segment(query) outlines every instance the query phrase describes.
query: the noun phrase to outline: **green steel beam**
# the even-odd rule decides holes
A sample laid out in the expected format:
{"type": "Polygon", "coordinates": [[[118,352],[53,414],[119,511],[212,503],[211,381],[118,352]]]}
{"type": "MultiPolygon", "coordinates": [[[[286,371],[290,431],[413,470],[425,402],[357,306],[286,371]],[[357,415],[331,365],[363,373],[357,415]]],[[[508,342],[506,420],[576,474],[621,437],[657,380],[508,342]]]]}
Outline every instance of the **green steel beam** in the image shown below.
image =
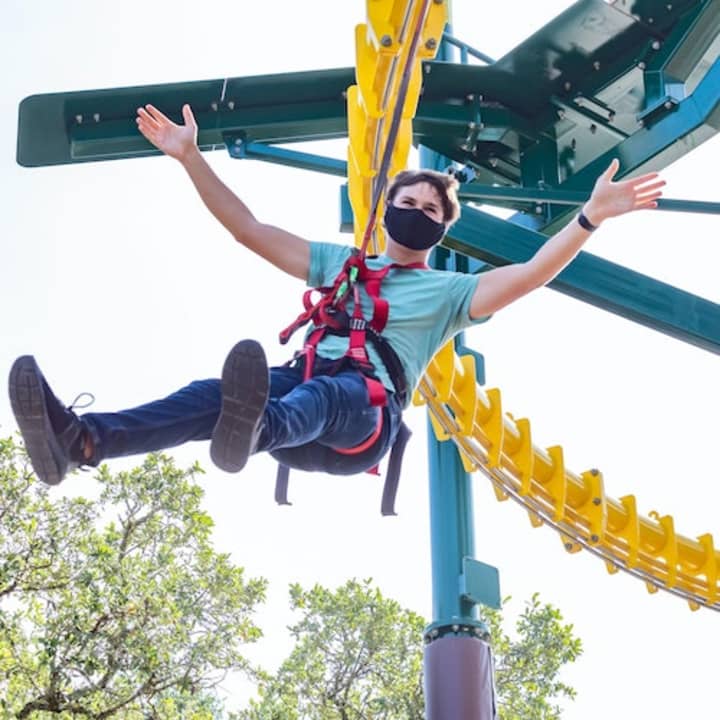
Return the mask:
{"type": "MultiPolygon", "coordinates": [[[[663,169],[716,134],[720,129],[720,57],[710,67],[691,95],[669,109],[660,117],[656,116],[653,124],[640,130],[612,148],[601,154],[577,173],[558,186],[558,190],[579,190],[589,193],[596,179],[606,168],[614,156],[620,160],[619,178],[638,175],[643,173],[663,169]]],[[[562,208],[542,230],[546,234],[551,234],[568,222],[572,216],[572,212],[562,208]]]]}
{"type": "Polygon", "coordinates": [[[343,177],[347,177],[347,162],[337,159],[264,144],[256,142],[247,142],[241,137],[234,137],[229,133],[225,137],[226,145],[230,156],[236,159],[254,159],[276,164],[343,177]]]}
{"type": "Polygon", "coordinates": [[[145,156],[159,154],[138,132],[135,121],[136,108],[149,102],[177,121],[181,121],[181,106],[187,102],[193,106],[199,126],[198,142],[202,150],[224,149],[226,134],[256,142],[279,143],[341,138],[347,135],[345,90],[354,82],[354,70],[349,68],[308,72],[213,80],[174,84],[29,96],[20,103],[17,154],[19,164],[29,167],[145,156]]]}
{"type": "Polygon", "coordinates": [[[442,37],[442,41],[459,49],[461,56],[461,63],[466,64],[468,63],[469,57],[473,57],[487,64],[491,65],[496,62],[494,59],[455,37],[451,35],[446,31],[442,37]]]}
{"type": "MultiPolygon", "coordinates": [[[[469,202],[490,202],[500,204],[510,202],[514,203],[521,202],[530,204],[537,203],[543,203],[561,205],[580,206],[589,199],[589,193],[580,191],[560,190],[542,188],[514,187],[510,186],[503,187],[483,185],[472,183],[465,183],[460,185],[458,196],[461,200],[469,202]]],[[[710,214],[720,214],[720,202],[694,201],[663,198],[659,200],[657,209],[661,211],[674,211],[710,214]]]]}
{"type": "Polygon", "coordinates": [[[652,115],[654,111],[667,102],[680,101],[694,88],[693,75],[704,60],[717,58],[717,29],[720,24],[720,4],[707,2],[699,7],[698,12],[688,15],[677,24],[665,42],[655,41],[652,46],[656,51],[647,65],[644,73],[645,107],[640,116],[642,118],[652,115]]]}
{"type": "MultiPolygon", "coordinates": [[[[565,269],[549,286],[553,289],[706,350],[720,354],[720,305],[644,275],[582,251],[572,264],[565,269]]],[[[449,248],[496,266],[528,261],[546,240],[545,236],[466,206],[459,220],[451,229],[443,244],[449,248]]]]}

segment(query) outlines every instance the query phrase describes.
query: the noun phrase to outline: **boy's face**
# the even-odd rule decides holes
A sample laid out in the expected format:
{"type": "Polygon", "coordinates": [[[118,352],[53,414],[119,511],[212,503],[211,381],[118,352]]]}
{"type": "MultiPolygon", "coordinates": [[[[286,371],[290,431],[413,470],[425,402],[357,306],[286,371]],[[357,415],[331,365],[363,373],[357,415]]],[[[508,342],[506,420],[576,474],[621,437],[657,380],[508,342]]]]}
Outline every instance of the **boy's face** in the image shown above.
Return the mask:
{"type": "Polygon", "coordinates": [[[393,205],[400,208],[410,209],[415,208],[421,209],[427,216],[436,222],[440,223],[444,223],[444,216],[441,198],[437,190],[429,183],[423,181],[413,185],[401,187],[397,192],[393,201],[393,205]]]}

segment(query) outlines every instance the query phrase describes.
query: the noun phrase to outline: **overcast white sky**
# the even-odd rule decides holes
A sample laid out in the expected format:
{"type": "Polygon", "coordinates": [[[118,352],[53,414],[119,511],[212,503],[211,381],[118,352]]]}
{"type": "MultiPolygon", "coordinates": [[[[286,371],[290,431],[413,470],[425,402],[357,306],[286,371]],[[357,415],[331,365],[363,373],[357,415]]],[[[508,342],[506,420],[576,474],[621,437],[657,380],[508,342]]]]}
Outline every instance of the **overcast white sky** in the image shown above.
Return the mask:
{"type": "MultiPolygon", "coordinates": [[[[364,18],[363,1],[312,0],[305,3],[150,3],[134,0],[112,7],[88,0],[5,0],[0,9],[0,60],[4,69],[0,119],[0,170],[2,185],[0,286],[5,314],[0,369],[6,373],[17,354],[34,353],[56,392],[68,402],[82,389],[96,394],[98,411],[118,409],[161,396],[195,378],[217,376],[226,352],[240,336],[260,339],[274,363],[288,358],[275,335],[298,312],[301,288],[238,247],[204,210],[179,168],[167,157],[29,170],[15,165],[16,111],[21,98],[37,93],[150,84],[353,65],[353,26],[364,18]],[[272,283],[275,296],[260,309],[257,294],[272,283]]],[[[720,471],[717,461],[718,358],[543,288],[467,334],[468,344],[486,356],[488,384],[502,388],[506,410],[532,420],[536,444],[564,446],[568,466],[577,472],[599,466],[611,497],[636,494],[641,512],[673,513],[678,531],[690,537],[718,529],[720,471]]],[[[474,480],[477,558],[500,567],[502,592],[513,596],[510,613],[535,591],[561,609],[585,644],[585,654],[565,677],[580,693],[565,715],[570,720],[598,720],[610,717],[709,717],[717,672],[708,652],[718,644],[718,616],[710,611],[690,612],[682,601],[665,594],[650,596],[636,579],[607,575],[603,564],[587,553],[569,557],[551,529],[532,530],[522,508],[496,502],[487,480],[478,474],[474,480]]],[[[273,665],[287,652],[287,584],[296,581],[336,586],[351,577],[373,577],[384,592],[429,618],[431,611],[424,412],[413,408],[408,415],[415,432],[401,479],[397,519],[379,517],[381,481],[368,475],[349,479],[295,474],[291,487],[292,508],[277,508],[273,502],[274,462],[257,456],[240,476],[225,475],[212,468],[205,443],[173,452],[182,464],[199,459],[209,472],[201,480],[216,527],[216,543],[252,574],[270,578],[270,598],[259,619],[267,635],[252,656],[273,665]]],[[[718,302],[718,217],[647,213],[611,222],[592,238],[587,249],[718,302]]],[[[260,217],[311,239],[352,242],[338,231],[338,178],[229,158],[221,151],[209,157],[214,167],[260,217]]],[[[556,0],[530,4],[517,0],[491,4],[454,0],[455,34],[498,58],[570,4],[556,0]]],[[[716,200],[720,145],[715,138],[666,170],[667,197],[716,200]]],[[[15,428],[4,392],[0,396],[0,432],[8,434],[15,428]]],[[[83,473],[67,483],[70,492],[92,492],[92,480],[83,473]]],[[[230,679],[225,687],[231,702],[242,702],[246,689],[230,679]]],[[[342,143],[331,150],[343,157],[342,143]]]]}

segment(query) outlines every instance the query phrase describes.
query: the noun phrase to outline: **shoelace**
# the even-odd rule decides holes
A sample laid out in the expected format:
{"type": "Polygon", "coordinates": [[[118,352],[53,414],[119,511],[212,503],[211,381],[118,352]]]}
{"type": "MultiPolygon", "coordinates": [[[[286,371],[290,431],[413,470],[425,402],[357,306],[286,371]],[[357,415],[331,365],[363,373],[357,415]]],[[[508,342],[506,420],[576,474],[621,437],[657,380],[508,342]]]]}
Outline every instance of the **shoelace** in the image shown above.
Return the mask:
{"type": "MultiPolygon", "coordinates": [[[[77,395],[73,401],[65,408],[72,413],[77,409],[81,410],[89,407],[94,403],[96,398],[91,392],[83,391],[77,395]],[[87,402],[80,404],[81,399],[86,397],[88,398],[87,402]]],[[[78,469],[83,472],[89,472],[95,468],[82,463],[79,464],[78,469]]]]}
{"type": "Polygon", "coordinates": [[[94,403],[96,398],[91,392],[84,391],[80,393],[75,397],[75,399],[65,408],[69,411],[74,412],[75,409],[85,409],[89,407],[94,403]],[[90,398],[87,402],[83,404],[79,404],[79,401],[85,397],[90,398]]]}

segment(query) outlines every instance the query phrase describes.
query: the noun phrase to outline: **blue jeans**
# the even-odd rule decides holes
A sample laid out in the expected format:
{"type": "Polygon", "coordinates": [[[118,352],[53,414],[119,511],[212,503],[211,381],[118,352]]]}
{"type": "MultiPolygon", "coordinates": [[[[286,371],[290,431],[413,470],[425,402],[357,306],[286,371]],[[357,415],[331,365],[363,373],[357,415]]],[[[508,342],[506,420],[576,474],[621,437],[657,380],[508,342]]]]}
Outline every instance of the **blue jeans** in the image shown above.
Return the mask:
{"type": "MultiPolygon", "coordinates": [[[[388,393],[388,404],[382,409],[371,406],[364,378],[355,370],[349,369],[330,375],[336,364],[318,357],[313,378],[303,383],[301,367],[276,367],[270,369],[270,398],[264,414],[262,430],[255,452],[268,452],[280,462],[293,468],[337,474],[354,474],[374,467],[391,446],[400,427],[402,410],[399,402],[392,393],[388,393]],[[368,449],[356,455],[343,455],[333,450],[355,447],[370,437],[376,428],[379,412],[384,413],[382,431],[379,439],[368,449]]],[[[165,398],[115,413],[86,413],[80,417],[94,440],[95,452],[88,464],[97,465],[104,459],[163,450],[191,441],[209,440],[218,417],[221,404],[221,387],[219,378],[195,381],[165,398]]]]}

